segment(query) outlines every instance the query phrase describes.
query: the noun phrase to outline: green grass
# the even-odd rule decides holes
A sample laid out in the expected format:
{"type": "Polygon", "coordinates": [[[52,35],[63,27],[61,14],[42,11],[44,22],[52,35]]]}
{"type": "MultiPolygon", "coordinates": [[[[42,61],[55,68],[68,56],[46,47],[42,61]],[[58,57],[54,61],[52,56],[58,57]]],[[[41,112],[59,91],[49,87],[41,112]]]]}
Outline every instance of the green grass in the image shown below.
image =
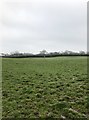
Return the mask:
{"type": "Polygon", "coordinates": [[[84,119],[84,118],[88,119],[87,100],[87,94],[89,93],[89,89],[87,87],[88,82],[87,73],[87,58],[85,57],[58,57],[56,58],[3,58],[2,63],[3,67],[2,72],[3,79],[2,86],[3,100],[2,102],[3,106],[3,110],[2,114],[3,118],[55,118],[59,118],[59,119],[64,117],[71,120],[75,118],[84,119]]]}
{"type": "Polygon", "coordinates": [[[0,57],[0,120],[2,117],[2,59],[0,57]]]}

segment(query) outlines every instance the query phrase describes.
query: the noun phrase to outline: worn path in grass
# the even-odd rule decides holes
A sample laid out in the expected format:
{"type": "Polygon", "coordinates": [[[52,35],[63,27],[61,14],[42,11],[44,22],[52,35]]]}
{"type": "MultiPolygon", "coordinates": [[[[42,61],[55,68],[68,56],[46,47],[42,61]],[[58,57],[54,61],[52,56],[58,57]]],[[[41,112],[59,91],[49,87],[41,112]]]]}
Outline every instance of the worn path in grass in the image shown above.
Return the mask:
{"type": "Polygon", "coordinates": [[[49,117],[64,118],[68,119],[79,118],[86,118],[88,117],[87,104],[87,95],[89,92],[87,85],[88,81],[87,76],[87,58],[85,57],[58,57],[56,58],[3,58],[2,63],[3,67],[2,72],[3,80],[2,85],[3,83],[3,90],[2,88],[3,94],[3,102],[2,100],[3,106],[3,117],[10,118],[14,117],[17,118],[34,118],[39,117],[44,118],[49,117]]]}

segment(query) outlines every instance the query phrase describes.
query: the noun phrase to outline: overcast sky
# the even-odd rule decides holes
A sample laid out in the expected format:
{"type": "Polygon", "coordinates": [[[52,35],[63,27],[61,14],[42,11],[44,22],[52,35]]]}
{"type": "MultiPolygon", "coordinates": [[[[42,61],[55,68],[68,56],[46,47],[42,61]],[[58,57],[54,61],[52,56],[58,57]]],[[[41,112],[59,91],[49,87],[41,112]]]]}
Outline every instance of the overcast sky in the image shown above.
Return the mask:
{"type": "Polygon", "coordinates": [[[2,25],[2,52],[10,53],[11,52],[15,51],[24,52],[28,52],[37,53],[42,50],[45,49],[49,52],[54,51],[66,51],[64,50],[78,51],[82,50],[86,51],[87,49],[87,1],[85,0],[12,0],[3,0],[2,6],[2,16],[0,20],[0,24],[2,25]]]}

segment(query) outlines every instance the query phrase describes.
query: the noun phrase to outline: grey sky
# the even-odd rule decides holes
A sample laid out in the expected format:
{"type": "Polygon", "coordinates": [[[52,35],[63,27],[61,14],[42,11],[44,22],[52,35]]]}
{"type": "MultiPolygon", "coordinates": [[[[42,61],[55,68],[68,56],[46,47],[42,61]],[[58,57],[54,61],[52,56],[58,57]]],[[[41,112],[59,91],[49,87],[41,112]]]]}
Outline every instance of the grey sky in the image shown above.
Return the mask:
{"type": "Polygon", "coordinates": [[[2,33],[2,52],[10,52],[18,50],[18,51],[23,52],[29,52],[36,53],[45,48],[48,52],[53,51],[62,51],[67,50],[78,51],[82,50],[86,51],[87,49],[87,31],[87,20],[86,22],[87,16],[87,1],[83,0],[22,0],[12,0],[5,0],[3,1],[2,16],[2,22],[1,20],[3,30],[2,33]]]}

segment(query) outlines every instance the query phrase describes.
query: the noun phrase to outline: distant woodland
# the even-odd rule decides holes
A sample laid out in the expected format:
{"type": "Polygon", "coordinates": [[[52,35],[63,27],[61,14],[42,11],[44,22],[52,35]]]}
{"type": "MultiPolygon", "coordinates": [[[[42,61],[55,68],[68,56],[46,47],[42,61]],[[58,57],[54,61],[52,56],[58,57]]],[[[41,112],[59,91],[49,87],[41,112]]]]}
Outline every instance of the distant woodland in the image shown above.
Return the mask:
{"type": "Polygon", "coordinates": [[[45,50],[43,50],[39,52],[39,54],[26,53],[22,53],[17,51],[9,53],[1,53],[0,57],[1,55],[1,57],[5,57],[18,58],[31,57],[51,57],[64,56],[89,56],[89,52],[82,51],[76,52],[71,51],[67,50],[63,52],[64,51],[60,52],[48,52],[45,50]]]}

